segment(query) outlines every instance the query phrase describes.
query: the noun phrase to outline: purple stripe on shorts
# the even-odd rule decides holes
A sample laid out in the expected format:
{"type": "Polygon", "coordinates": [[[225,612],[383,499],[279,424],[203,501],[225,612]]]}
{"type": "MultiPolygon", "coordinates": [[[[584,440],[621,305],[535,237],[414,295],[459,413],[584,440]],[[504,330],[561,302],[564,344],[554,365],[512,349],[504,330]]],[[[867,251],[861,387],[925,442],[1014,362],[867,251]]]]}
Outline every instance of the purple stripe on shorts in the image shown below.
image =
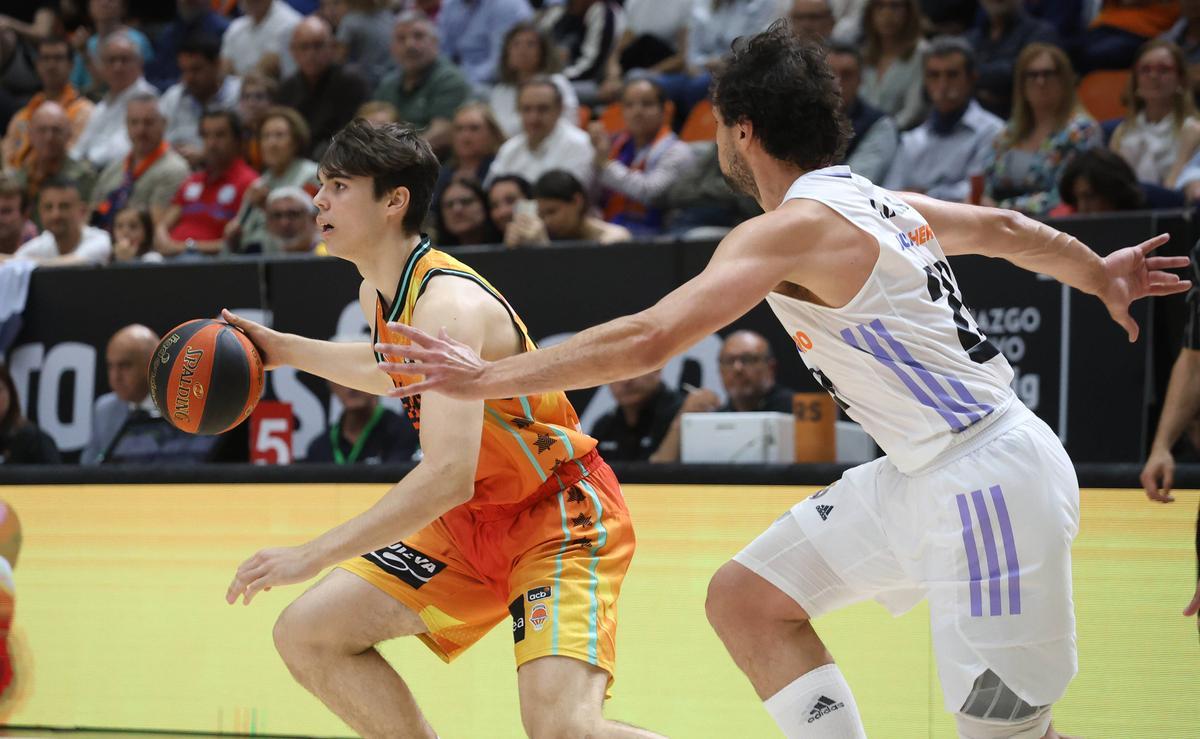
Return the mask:
{"type": "Polygon", "coordinates": [[[957,494],[956,498],[962,525],[962,532],[963,542],[967,557],[970,585],[971,615],[975,617],[982,616],[981,574],[972,521],[965,494],[957,494]]]}
{"type": "Polygon", "coordinates": [[[1002,489],[998,484],[990,488],[991,497],[995,508],[1005,550],[1008,579],[1010,614],[1017,615],[1021,613],[1020,590],[1020,573],[1015,542],[1011,523],[1002,489]]]}
{"type": "Polygon", "coordinates": [[[947,376],[936,376],[910,354],[907,348],[893,337],[880,319],[876,319],[868,325],[880,336],[884,339],[901,362],[915,371],[917,375],[944,407],[954,412],[966,415],[969,420],[969,425],[979,420],[985,414],[964,407],[951,397],[938,379],[940,377],[953,383],[953,379],[947,376]]]}
{"type": "MultiPolygon", "coordinates": [[[[869,348],[869,352],[879,361],[893,371],[910,392],[921,404],[934,410],[942,417],[955,432],[961,431],[967,427],[954,415],[940,406],[931,398],[924,391],[898,363],[886,352],[866,326],[858,327],[869,348]]],[[[861,349],[850,329],[843,329],[841,335],[848,344],[857,349],[861,349]]]]}
{"type": "Polygon", "coordinates": [[[979,524],[988,566],[990,615],[1002,615],[999,560],[990,517],[983,497],[982,490],[974,490],[971,494],[979,524]]]}

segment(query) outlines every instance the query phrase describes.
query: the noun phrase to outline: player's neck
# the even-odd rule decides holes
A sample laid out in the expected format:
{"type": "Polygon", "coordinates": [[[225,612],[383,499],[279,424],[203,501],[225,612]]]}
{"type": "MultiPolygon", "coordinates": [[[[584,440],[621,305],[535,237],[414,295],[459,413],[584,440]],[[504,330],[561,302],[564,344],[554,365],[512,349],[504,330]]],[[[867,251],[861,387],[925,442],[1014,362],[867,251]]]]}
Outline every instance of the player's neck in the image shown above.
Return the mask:
{"type": "Polygon", "coordinates": [[[398,232],[386,236],[367,250],[365,255],[356,261],[360,274],[384,296],[389,306],[394,303],[400,280],[409,257],[421,242],[421,235],[398,232]]]}
{"type": "Polygon", "coordinates": [[[780,206],[786,193],[798,178],[807,171],[793,165],[786,165],[775,160],[771,160],[760,167],[751,168],[759,194],[758,201],[764,211],[772,211],[780,206]]]}

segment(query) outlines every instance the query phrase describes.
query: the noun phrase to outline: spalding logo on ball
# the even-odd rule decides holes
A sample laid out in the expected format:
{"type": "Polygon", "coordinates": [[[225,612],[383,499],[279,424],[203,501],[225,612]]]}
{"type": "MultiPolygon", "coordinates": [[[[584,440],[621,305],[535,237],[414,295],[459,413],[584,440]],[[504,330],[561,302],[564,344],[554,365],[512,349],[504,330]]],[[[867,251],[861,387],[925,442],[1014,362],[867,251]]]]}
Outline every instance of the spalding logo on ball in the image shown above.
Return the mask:
{"type": "Polygon", "coordinates": [[[264,381],[264,371],[260,355],[248,337],[240,330],[221,320],[198,319],[184,323],[168,332],[156,348],[148,369],[151,396],[162,417],[183,431],[198,434],[218,434],[233,428],[248,417],[261,397],[264,381]]]}

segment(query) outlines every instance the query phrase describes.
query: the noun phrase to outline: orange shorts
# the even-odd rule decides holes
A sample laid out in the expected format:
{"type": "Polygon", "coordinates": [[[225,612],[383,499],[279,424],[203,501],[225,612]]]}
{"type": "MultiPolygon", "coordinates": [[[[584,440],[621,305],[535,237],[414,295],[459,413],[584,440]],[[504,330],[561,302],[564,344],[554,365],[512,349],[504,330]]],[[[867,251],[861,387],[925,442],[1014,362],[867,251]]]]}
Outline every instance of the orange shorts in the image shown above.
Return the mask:
{"type": "Polygon", "coordinates": [[[491,519],[485,510],[459,506],[404,541],[344,563],[340,567],[367,580],[417,613],[429,630],[419,638],[436,654],[448,663],[505,618],[511,616],[517,666],[546,655],[569,656],[607,670],[611,686],[615,660],[616,600],[635,548],[634,530],[615,475],[595,451],[582,457],[575,475],[551,479],[529,498],[530,505],[506,517],[491,519]]]}

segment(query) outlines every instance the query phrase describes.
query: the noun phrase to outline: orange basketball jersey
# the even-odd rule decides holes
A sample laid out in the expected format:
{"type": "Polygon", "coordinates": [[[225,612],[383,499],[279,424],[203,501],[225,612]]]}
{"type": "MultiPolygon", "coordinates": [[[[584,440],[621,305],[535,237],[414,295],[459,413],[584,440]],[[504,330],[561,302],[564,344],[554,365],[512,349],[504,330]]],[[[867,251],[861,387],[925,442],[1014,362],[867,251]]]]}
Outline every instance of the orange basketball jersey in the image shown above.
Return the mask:
{"type": "MultiPolygon", "coordinates": [[[[475,481],[475,495],[468,506],[506,506],[520,502],[552,478],[556,478],[562,465],[573,464],[596,447],[597,441],[581,432],[577,414],[562,391],[543,394],[485,401],[482,443],[475,481]]],[[[495,297],[507,310],[521,338],[525,351],[535,350],[536,346],[520,318],[500,293],[476,272],[452,256],[432,248],[427,237],[423,237],[419,245],[408,258],[399,283],[394,303],[389,308],[382,294],[377,294],[374,336],[376,342],[408,344],[408,340],[387,328],[388,321],[411,325],[414,308],[431,278],[442,275],[472,280],[495,297]]],[[[404,399],[405,408],[415,427],[420,428],[420,395],[404,399]]],[[[420,380],[419,376],[392,374],[396,387],[420,380]]],[[[377,354],[379,361],[397,361],[396,357],[377,354]]]]}

